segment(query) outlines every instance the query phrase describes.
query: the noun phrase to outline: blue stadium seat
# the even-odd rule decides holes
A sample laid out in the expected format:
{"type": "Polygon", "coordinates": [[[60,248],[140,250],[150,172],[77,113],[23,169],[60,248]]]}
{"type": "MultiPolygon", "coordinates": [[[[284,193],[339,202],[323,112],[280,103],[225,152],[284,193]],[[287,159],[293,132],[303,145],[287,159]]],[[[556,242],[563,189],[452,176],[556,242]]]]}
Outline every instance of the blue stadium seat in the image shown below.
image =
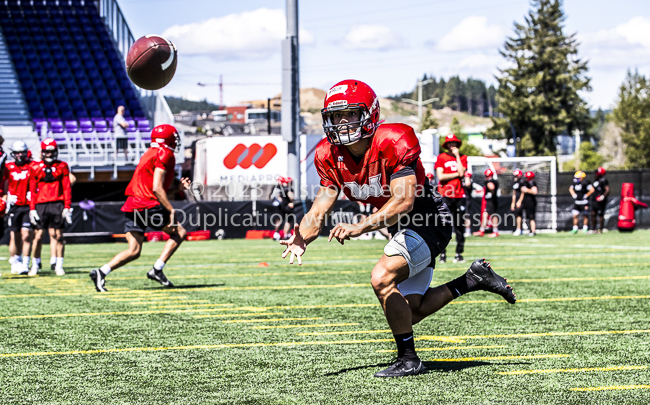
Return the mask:
{"type": "Polygon", "coordinates": [[[31,76],[28,69],[21,69],[16,72],[21,82],[28,81],[26,80],[31,80],[31,76]]]}
{"type": "Polygon", "coordinates": [[[94,109],[90,111],[90,116],[93,118],[99,118],[103,119],[104,117],[104,116],[101,110],[95,109],[94,109]]]}
{"type": "Polygon", "coordinates": [[[28,104],[31,111],[39,110],[43,110],[42,109],[40,102],[37,100],[32,100],[34,101],[29,101],[28,104]]]}
{"type": "Polygon", "coordinates": [[[61,79],[65,81],[72,80],[74,81],[74,77],[72,74],[71,70],[66,68],[59,71],[59,75],[61,79]]]}
{"type": "Polygon", "coordinates": [[[74,111],[83,110],[81,109],[85,110],[86,107],[83,101],[81,100],[74,100],[72,103],[72,107],[74,111]]]}
{"type": "Polygon", "coordinates": [[[109,80],[107,80],[106,83],[107,88],[111,90],[114,89],[118,89],[120,88],[117,81],[113,79],[109,80]]]}
{"type": "Polygon", "coordinates": [[[74,70],[73,68],[73,76],[78,80],[85,79],[86,77],[84,70],[82,69],[74,70]]]}
{"type": "Polygon", "coordinates": [[[39,68],[38,70],[32,70],[31,73],[32,78],[37,81],[42,79],[46,79],[44,72],[39,68]]]}
{"type": "Polygon", "coordinates": [[[64,83],[64,88],[68,91],[76,90],[77,88],[76,81],[75,83],[74,79],[71,78],[69,79],[64,80],[63,85],[64,83]]]}
{"type": "Polygon", "coordinates": [[[64,126],[63,122],[59,119],[48,119],[52,133],[63,133],[64,131],[64,126]]]}
{"type": "Polygon", "coordinates": [[[49,86],[47,80],[43,79],[39,80],[34,80],[36,88],[39,91],[49,90],[49,86]]]}
{"type": "Polygon", "coordinates": [[[112,101],[109,99],[99,99],[101,100],[100,103],[102,109],[105,110],[114,110],[114,107],[112,101]]]}
{"type": "Polygon", "coordinates": [[[25,90],[24,93],[25,99],[29,102],[34,101],[38,101],[39,99],[38,93],[34,90],[25,90]]]}
{"type": "Polygon", "coordinates": [[[78,109],[80,110],[75,110],[75,111],[77,118],[81,119],[84,118],[89,118],[89,116],[88,112],[84,109],[78,109]]]}
{"type": "Polygon", "coordinates": [[[76,88],[73,90],[71,90],[67,92],[68,99],[71,101],[80,101],[82,100],[82,96],[81,95],[76,88]]]}
{"type": "Polygon", "coordinates": [[[89,79],[94,81],[95,80],[99,79],[100,81],[102,78],[102,77],[99,72],[100,71],[95,68],[94,68],[87,71],[87,75],[89,79]]]}
{"type": "Polygon", "coordinates": [[[84,88],[86,89],[82,89],[82,98],[85,100],[95,100],[95,94],[93,90],[89,88],[84,88]]]}
{"type": "Polygon", "coordinates": [[[36,87],[31,78],[28,80],[24,80],[26,81],[21,80],[21,83],[23,90],[27,91],[28,90],[36,90],[36,87]]]}
{"type": "Polygon", "coordinates": [[[58,111],[57,109],[56,102],[55,104],[54,100],[44,100],[42,104],[43,108],[46,112],[54,111],[58,111]]]}
{"type": "Polygon", "coordinates": [[[54,58],[56,60],[55,64],[56,68],[60,70],[67,69],[69,68],[68,65],[67,61],[63,58],[57,58],[55,55],[54,58]]]}
{"type": "Polygon", "coordinates": [[[60,117],[65,120],[73,120],[76,118],[72,110],[62,110],[64,111],[60,111],[60,117]]]}
{"type": "Polygon", "coordinates": [[[38,59],[33,59],[28,62],[28,66],[30,70],[33,70],[40,69],[40,63],[38,59]]]}
{"type": "Polygon", "coordinates": [[[83,64],[84,68],[88,70],[97,68],[92,58],[84,60],[83,64]]]}
{"type": "Polygon", "coordinates": [[[57,91],[61,90],[64,91],[65,89],[65,88],[61,82],[60,80],[51,80],[49,84],[52,91],[57,91]]]}
{"type": "Polygon", "coordinates": [[[96,90],[103,89],[105,88],[103,81],[100,79],[96,79],[91,81],[92,85],[91,87],[96,90]]]}
{"type": "Polygon", "coordinates": [[[57,100],[66,100],[67,103],[67,95],[65,90],[56,90],[58,91],[54,91],[54,98],[57,100]]]}
{"type": "Polygon", "coordinates": [[[111,59],[111,66],[114,71],[125,69],[125,62],[121,60],[117,60],[113,59],[112,61],[111,59]]]}
{"type": "Polygon", "coordinates": [[[54,69],[49,69],[51,70],[46,69],[45,72],[46,72],[45,75],[47,79],[51,82],[59,79],[59,75],[57,71],[54,69]]]}
{"type": "Polygon", "coordinates": [[[96,95],[97,99],[101,100],[105,99],[109,99],[109,97],[108,93],[106,89],[100,89],[96,91],[96,95]]]}
{"type": "Polygon", "coordinates": [[[91,87],[90,82],[86,79],[84,79],[77,82],[79,89],[82,90],[91,89],[91,87]]]}
{"type": "Polygon", "coordinates": [[[120,100],[124,98],[120,89],[115,87],[114,87],[110,89],[110,96],[112,100],[120,100]]]}

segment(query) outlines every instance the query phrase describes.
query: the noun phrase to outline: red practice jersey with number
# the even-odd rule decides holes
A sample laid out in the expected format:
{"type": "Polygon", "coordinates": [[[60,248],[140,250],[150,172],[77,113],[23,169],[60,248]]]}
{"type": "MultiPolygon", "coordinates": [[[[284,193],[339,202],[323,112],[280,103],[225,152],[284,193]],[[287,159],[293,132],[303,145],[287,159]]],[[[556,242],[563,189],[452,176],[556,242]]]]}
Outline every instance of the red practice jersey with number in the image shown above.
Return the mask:
{"type": "MultiPolygon", "coordinates": [[[[454,198],[465,198],[466,196],[465,190],[462,183],[461,178],[455,178],[447,181],[440,181],[438,187],[438,191],[443,197],[454,198]]],[[[447,152],[442,152],[438,157],[435,165],[435,169],[442,168],[444,174],[454,173],[458,173],[458,165],[456,157],[447,152]]],[[[460,158],[462,164],[465,169],[467,169],[467,155],[461,155],[460,158]]]]}
{"type": "Polygon", "coordinates": [[[2,184],[6,181],[8,182],[8,186],[7,195],[16,196],[17,200],[13,205],[20,206],[24,206],[29,205],[31,194],[29,190],[30,176],[30,168],[33,162],[29,161],[22,165],[18,165],[14,162],[6,163],[3,175],[2,184]]]}
{"type": "Polygon", "coordinates": [[[404,124],[383,124],[377,128],[376,132],[371,139],[367,150],[362,160],[358,164],[345,146],[331,144],[324,138],[317,146],[315,154],[315,165],[321,179],[321,185],[327,187],[334,187],[342,191],[348,199],[370,204],[380,209],[388,201],[391,196],[389,185],[392,177],[399,172],[416,175],[417,183],[420,187],[427,181],[422,163],[419,158],[421,150],[419,142],[412,128],[404,124]]]}
{"type": "Polygon", "coordinates": [[[174,177],[175,159],[174,153],[170,150],[152,143],[152,145],[143,155],[125,192],[127,199],[121,210],[125,212],[152,208],[160,204],[153,192],[153,182],[154,172],[157,167],[166,170],[163,186],[165,190],[169,189],[174,177]]]}
{"type": "Polygon", "coordinates": [[[30,179],[30,188],[31,194],[30,209],[34,210],[36,204],[59,201],[64,201],[64,208],[71,208],[71,196],[70,171],[67,163],[56,159],[50,166],[42,162],[34,162],[31,164],[30,179]]]}

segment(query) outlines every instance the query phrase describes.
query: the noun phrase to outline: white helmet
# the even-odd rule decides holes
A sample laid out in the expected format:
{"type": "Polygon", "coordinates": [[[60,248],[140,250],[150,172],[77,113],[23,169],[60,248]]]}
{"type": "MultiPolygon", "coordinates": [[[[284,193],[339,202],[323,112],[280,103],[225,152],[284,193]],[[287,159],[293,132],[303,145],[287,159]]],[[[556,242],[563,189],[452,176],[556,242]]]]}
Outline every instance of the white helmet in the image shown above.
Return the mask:
{"type": "Polygon", "coordinates": [[[27,161],[29,157],[29,149],[27,145],[24,141],[16,141],[12,144],[11,151],[11,155],[16,163],[21,164],[27,161]]]}

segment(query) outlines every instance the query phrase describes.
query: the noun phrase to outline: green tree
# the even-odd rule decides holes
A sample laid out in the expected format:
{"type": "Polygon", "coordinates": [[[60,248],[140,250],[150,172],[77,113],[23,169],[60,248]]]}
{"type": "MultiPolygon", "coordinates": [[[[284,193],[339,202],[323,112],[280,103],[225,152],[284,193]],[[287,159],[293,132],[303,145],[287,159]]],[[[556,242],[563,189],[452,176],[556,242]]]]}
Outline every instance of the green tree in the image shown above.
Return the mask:
{"type": "MultiPolygon", "coordinates": [[[[532,4],[535,10],[529,12],[525,19],[525,24],[515,23],[515,35],[507,39],[501,54],[513,67],[500,70],[499,85],[497,96],[497,111],[510,120],[520,138],[530,137],[535,148],[529,154],[551,154],[555,152],[555,136],[565,133],[571,133],[575,129],[586,130],[589,123],[589,113],[587,103],[579,96],[578,92],[591,90],[590,81],[585,75],[588,69],[586,64],[577,57],[578,52],[575,34],[565,35],[563,31],[565,18],[561,0],[533,0],[532,4]]],[[[491,133],[512,137],[509,123],[504,118],[493,118],[494,126],[491,133]]]]}
{"type": "Polygon", "coordinates": [[[437,128],[438,126],[438,122],[432,115],[432,108],[428,107],[422,119],[420,126],[420,131],[423,131],[427,129],[433,128],[437,128]]]}
{"type": "Polygon", "coordinates": [[[459,138],[462,134],[462,126],[461,126],[457,117],[453,117],[452,121],[450,125],[450,132],[458,136],[459,138]]]}
{"type": "Polygon", "coordinates": [[[620,88],[618,104],[613,112],[614,121],[621,130],[621,137],[626,146],[625,150],[626,160],[626,168],[650,168],[650,84],[644,75],[640,75],[637,71],[633,74],[628,71],[627,78],[620,88]]]}
{"type": "MultiPolygon", "coordinates": [[[[469,156],[483,156],[482,151],[477,147],[469,143],[467,134],[462,133],[462,127],[460,124],[458,119],[454,117],[451,122],[450,129],[451,133],[455,134],[462,142],[460,149],[459,148],[460,153],[469,156]]],[[[446,150],[441,147],[446,137],[440,137],[440,150],[446,150]]]]}

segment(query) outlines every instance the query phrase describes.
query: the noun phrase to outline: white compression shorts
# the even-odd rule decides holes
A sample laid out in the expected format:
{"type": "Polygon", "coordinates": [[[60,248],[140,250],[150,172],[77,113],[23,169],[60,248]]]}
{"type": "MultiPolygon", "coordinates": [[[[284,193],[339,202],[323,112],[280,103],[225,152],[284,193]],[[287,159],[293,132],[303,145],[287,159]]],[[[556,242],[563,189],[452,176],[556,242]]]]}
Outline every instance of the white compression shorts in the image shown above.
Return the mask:
{"type": "Polygon", "coordinates": [[[384,249],[386,256],[395,256],[399,255],[405,258],[409,266],[409,278],[397,285],[402,295],[417,294],[423,295],[429,287],[431,281],[433,269],[432,267],[428,267],[432,260],[430,249],[422,238],[414,231],[410,229],[402,229],[393,236],[384,249]]]}

